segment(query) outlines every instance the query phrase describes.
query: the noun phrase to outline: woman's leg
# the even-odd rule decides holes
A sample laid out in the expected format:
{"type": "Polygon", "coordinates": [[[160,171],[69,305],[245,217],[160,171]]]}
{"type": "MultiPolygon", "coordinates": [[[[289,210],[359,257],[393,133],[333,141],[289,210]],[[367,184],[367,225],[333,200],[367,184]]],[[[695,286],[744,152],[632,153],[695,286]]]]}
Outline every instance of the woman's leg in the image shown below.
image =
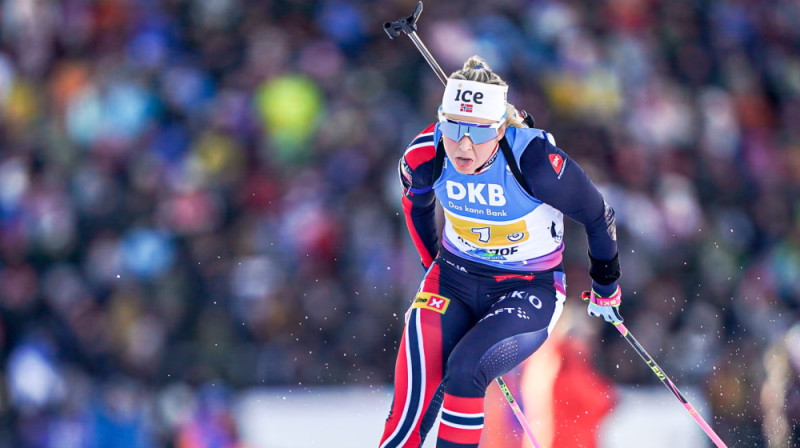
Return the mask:
{"type": "Polygon", "coordinates": [[[450,273],[435,262],[427,274],[420,291],[415,298],[408,316],[398,352],[394,382],[394,396],[390,413],[381,439],[380,448],[420,447],[441,406],[442,394],[441,384],[445,361],[457,342],[472,324],[470,314],[463,302],[451,299],[455,293],[451,289],[440,286],[450,283],[450,273]]]}
{"type": "Polygon", "coordinates": [[[536,351],[547,338],[551,327],[560,316],[563,306],[564,294],[556,294],[553,286],[531,283],[506,294],[504,298],[495,303],[485,316],[462,338],[449,357],[446,371],[442,419],[436,448],[477,448],[483,427],[483,401],[488,384],[514,367],[536,351]]]}

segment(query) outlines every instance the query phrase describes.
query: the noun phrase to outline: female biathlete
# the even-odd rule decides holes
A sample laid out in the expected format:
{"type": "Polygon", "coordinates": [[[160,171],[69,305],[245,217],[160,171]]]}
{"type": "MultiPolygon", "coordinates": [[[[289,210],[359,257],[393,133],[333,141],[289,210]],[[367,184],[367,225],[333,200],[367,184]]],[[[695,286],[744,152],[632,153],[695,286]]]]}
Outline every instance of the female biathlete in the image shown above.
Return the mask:
{"type": "Polygon", "coordinates": [[[409,144],[398,166],[404,194],[402,201],[407,227],[427,271],[409,309],[396,363],[393,402],[380,443],[380,448],[419,447],[442,408],[437,448],[478,447],[483,425],[484,394],[489,383],[533,354],[547,338],[562,313],[566,291],[562,260],[563,214],[584,225],[588,239],[592,292],[586,296],[589,313],[611,322],[623,321],[618,311],[621,299],[614,213],[580,166],[555,145],[554,137],[543,130],[528,128],[507,98],[508,86],[481,58],[474,56],[449,77],[438,113],[438,122],[426,128],[409,144]],[[435,224],[435,200],[442,205],[445,223],[440,240],[435,224]]]}

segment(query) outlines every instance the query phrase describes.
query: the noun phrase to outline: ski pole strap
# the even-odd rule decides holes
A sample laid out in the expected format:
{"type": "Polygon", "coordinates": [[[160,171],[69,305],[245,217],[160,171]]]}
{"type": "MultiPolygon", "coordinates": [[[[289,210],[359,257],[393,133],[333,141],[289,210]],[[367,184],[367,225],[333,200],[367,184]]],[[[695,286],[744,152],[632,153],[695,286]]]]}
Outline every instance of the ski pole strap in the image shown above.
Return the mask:
{"type": "Polygon", "coordinates": [[[621,289],[618,285],[616,291],[609,297],[603,297],[596,294],[594,290],[590,291],[584,291],[582,295],[582,299],[601,306],[619,306],[621,303],[621,289]]]}

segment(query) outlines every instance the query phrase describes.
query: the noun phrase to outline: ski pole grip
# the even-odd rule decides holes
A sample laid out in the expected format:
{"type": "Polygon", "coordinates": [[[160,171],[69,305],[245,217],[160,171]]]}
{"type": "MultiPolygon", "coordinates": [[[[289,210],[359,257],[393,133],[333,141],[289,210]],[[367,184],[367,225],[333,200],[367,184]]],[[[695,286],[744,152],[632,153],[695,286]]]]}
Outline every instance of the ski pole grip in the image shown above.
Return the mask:
{"type": "Polygon", "coordinates": [[[410,16],[401,18],[395,21],[387,21],[383,23],[384,31],[386,32],[390,39],[394,39],[403,34],[409,35],[416,32],[416,23],[422,11],[423,7],[422,1],[419,1],[410,16]]]}

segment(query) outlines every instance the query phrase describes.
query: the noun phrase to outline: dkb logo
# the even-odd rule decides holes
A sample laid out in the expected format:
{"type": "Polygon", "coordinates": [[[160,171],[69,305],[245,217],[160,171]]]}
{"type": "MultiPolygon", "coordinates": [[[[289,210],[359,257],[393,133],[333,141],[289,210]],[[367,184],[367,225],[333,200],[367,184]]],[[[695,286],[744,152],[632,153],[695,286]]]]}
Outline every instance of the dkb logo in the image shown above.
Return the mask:
{"type": "Polygon", "coordinates": [[[494,206],[504,206],[507,201],[504,196],[504,192],[502,186],[497,184],[476,184],[469,181],[465,186],[458,182],[448,180],[446,183],[447,196],[452,199],[457,200],[461,200],[467,198],[468,202],[494,206]]]}

